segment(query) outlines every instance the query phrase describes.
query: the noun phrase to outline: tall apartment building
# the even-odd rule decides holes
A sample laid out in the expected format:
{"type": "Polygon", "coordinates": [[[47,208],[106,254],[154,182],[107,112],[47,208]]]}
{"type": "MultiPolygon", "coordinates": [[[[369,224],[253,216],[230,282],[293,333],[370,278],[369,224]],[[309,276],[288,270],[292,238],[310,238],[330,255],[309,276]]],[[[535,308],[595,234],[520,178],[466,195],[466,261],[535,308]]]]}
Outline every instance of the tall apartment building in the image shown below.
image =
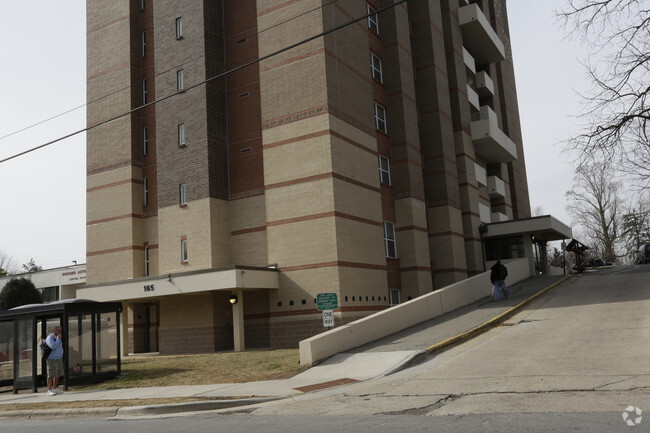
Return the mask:
{"type": "MultiPolygon", "coordinates": [[[[89,126],[124,113],[131,113],[87,133],[87,287],[77,293],[89,299],[123,301],[129,351],[192,352],[259,346],[289,346],[324,329],[315,301],[318,293],[337,293],[336,323],[347,322],[484,271],[483,224],[530,218],[529,198],[504,0],[410,0],[390,8],[396,0],[298,0],[283,2],[271,0],[122,0],[110,2],[87,0],[88,120],[89,126]],[[337,26],[342,28],[275,55],[268,55],[337,26]],[[238,296],[233,308],[228,299],[238,296]]],[[[501,244],[500,250],[518,250],[501,244]]]]}

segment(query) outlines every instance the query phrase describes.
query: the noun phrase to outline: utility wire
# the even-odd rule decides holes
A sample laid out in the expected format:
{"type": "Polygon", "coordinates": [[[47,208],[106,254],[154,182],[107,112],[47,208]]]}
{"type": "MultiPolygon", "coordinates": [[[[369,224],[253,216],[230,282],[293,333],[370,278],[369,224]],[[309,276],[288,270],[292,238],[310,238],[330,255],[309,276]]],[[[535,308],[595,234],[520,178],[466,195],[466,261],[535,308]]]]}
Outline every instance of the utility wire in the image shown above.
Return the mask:
{"type": "MultiPolygon", "coordinates": [[[[131,85],[111,92],[94,100],[70,109],[17,130],[0,137],[0,141],[12,136],[33,128],[37,126],[55,119],[92,104],[120,92],[130,89],[131,85]]],[[[320,6],[309,10],[280,22],[274,24],[268,27],[258,31],[253,35],[258,37],[263,33],[272,29],[278,27],[296,19],[328,6],[338,1],[339,0],[332,0],[320,6]]],[[[156,74],[151,78],[156,78],[182,66],[184,66],[205,57],[205,55],[201,55],[178,65],[176,65],[169,69],[156,74]]],[[[209,29],[207,30],[214,33],[214,30],[209,29]]]]}
{"type": "Polygon", "coordinates": [[[95,124],[27,150],[13,155],[4,159],[0,160],[0,164],[56,143],[81,133],[86,132],[114,121],[140,110],[171,98],[217,79],[273,57],[300,46],[319,38],[335,32],[372,16],[393,8],[403,3],[407,2],[407,0],[400,0],[388,6],[371,13],[366,14],[360,17],[347,22],[293,44],[224,72],[184,89],[142,105],[133,109],[95,124]]]}

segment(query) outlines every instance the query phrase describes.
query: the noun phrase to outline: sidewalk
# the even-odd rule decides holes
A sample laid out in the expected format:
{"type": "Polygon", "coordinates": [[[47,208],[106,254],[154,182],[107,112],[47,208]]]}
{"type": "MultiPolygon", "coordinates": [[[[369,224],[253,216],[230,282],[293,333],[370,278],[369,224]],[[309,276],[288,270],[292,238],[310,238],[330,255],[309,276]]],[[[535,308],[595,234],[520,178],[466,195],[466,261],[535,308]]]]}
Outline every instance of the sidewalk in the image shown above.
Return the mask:
{"type": "Polygon", "coordinates": [[[383,376],[396,372],[424,359],[430,354],[467,339],[503,320],[540,294],[552,288],[563,280],[563,276],[552,277],[536,276],[510,287],[511,295],[509,299],[496,302],[489,297],[431,320],[347,352],[339,354],[316,366],[290,379],[258,382],[186,386],[177,386],[91,391],[71,391],[49,398],[45,392],[12,394],[0,393],[0,418],[9,416],[23,418],[38,416],[76,416],[85,415],[109,417],[114,416],[149,415],[204,410],[209,410],[253,404],[383,376]],[[1,405],[21,403],[33,404],[36,409],[40,403],[57,401],[61,402],[163,398],[190,397],[212,399],[189,403],[134,407],[86,409],[10,411],[2,411],[1,405]]]}

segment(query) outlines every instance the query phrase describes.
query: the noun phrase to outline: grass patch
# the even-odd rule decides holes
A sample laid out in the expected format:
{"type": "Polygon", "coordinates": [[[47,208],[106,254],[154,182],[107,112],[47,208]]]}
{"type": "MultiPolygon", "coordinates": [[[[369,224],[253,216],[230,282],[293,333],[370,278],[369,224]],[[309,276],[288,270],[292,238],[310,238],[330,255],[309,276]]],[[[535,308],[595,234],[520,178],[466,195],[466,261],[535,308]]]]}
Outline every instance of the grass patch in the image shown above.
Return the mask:
{"type": "Polygon", "coordinates": [[[122,359],[122,376],[113,380],[86,386],[75,386],[72,390],[97,390],[165,386],[217,384],[222,383],[237,383],[290,378],[306,369],[299,364],[299,349],[274,349],[272,350],[253,350],[241,352],[225,352],[191,355],[176,355],[130,356],[122,359]]]}

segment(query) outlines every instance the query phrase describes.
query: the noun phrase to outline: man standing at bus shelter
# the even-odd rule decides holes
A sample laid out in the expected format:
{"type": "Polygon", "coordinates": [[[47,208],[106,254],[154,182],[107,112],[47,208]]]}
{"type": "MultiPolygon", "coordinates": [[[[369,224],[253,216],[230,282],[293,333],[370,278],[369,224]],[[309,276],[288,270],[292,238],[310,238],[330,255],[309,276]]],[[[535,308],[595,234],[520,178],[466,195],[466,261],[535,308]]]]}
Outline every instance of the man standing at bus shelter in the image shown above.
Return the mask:
{"type": "Polygon", "coordinates": [[[47,363],[47,383],[48,387],[47,396],[53,396],[61,392],[58,388],[59,379],[63,374],[63,364],[62,360],[63,356],[62,335],[62,330],[61,326],[56,326],[52,329],[52,333],[46,338],[46,343],[52,350],[52,351],[46,361],[47,363]]]}

